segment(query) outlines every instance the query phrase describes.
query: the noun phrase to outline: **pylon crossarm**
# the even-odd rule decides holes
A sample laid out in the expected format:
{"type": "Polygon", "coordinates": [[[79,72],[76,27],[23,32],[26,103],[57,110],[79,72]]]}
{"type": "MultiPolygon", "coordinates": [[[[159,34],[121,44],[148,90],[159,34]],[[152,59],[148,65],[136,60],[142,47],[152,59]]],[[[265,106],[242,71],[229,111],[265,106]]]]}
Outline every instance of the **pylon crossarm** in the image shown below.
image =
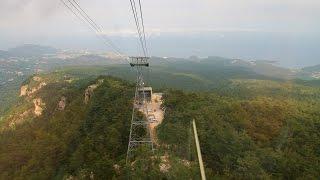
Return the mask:
{"type": "Polygon", "coordinates": [[[130,62],[130,66],[133,67],[138,66],[142,66],[149,67],[149,62],[147,61],[151,58],[147,57],[130,57],[131,61],[130,62]]]}

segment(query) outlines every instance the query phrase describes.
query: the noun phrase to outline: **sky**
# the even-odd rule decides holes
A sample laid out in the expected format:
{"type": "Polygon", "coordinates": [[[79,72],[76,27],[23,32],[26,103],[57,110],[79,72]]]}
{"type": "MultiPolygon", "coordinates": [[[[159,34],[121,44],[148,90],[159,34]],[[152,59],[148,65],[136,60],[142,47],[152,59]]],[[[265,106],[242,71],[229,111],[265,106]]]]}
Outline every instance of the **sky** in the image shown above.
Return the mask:
{"type": "MultiPolygon", "coordinates": [[[[141,0],[147,37],[148,48],[152,56],[164,56],[187,57],[193,55],[202,56],[220,56],[253,60],[272,60],[279,61],[279,66],[298,67],[320,64],[320,0],[314,0],[176,0],[141,0]]],[[[86,25],[81,22],[58,0],[0,0],[0,49],[7,49],[22,44],[41,44],[63,49],[86,49],[94,51],[110,51],[111,49],[103,44],[86,25]]],[[[141,53],[138,45],[136,31],[129,0],[76,0],[83,8],[104,30],[104,34],[108,37],[126,54],[135,55],[141,53]]]]}

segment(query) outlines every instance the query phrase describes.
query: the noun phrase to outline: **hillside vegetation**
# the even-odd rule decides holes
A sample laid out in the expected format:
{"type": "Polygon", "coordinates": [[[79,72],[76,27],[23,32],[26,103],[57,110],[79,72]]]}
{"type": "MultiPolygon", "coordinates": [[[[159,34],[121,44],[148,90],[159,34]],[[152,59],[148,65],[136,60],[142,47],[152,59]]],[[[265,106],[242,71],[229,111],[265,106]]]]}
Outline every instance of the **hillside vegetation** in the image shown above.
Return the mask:
{"type": "Polygon", "coordinates": [[[130,124],[132,101],[134,87],[132,83],[112,77],[99,75],[113,75],[130,81],[134,80],[134,73],[125,66],[107,67],[83,67],[63,69],[52,73],[34,76],[27,79],[22,85],[28,85],[26,95],[19,98],[14,106],[7,111],[0,122],[0,179],[124,179],[200,179],[192,131],[190,123],[192,119],[196,120],[207,175],[208,179],[297,179],[301,178],[314,179],[320,176],[320,140],[320,90],[318,81],[287,81],[267,78],[250,71],[231,68],[213,70],[204,66],[187,65],[174,67],[158,66],[147,76],[156,91],[161,89],[164,95],[165,118],[157,130],[159,145],[154,155],[144,149],[139,149],[141,156],[135,157],[134,163],[126,167],[125,160],[130,124]],[[90,95],[89,102],[85,101],[85,93],[90,85],[97,85],[90,95]]]}
{"type": "Polygon", "coordinates": [[[139,149],[133,165],[127,166],[125,161],[129,135],[134,88],[133,84],[116,78],[103,76],[95,77],[82,77],[69,75],[59,72],[49,74],[32,76],[22,84],[29,86],[26,95],[19,98],[19,102],[5,115],[0,125],[0,179],[110,179],[114,178],[125,179],[129,177],[136,179],[156,178],[158,179],[182,176],[183,177],[198,177],[197,168],[194,163],[190,166],[185,166],[178,160],[172,161],[175,165],[170,172],[160,170],[162,151],[157,151],[154,155],[149,151],[143,148],[139,149]],[[90,96],[90,100],[86,103],[84,95],[87,89],[93,85],[98,85],[90,96]],[[42,82],[47,82],[43,87],[38,88],[42,82]],[[32,89],[38,89],[33,93],[32,89]],[[39,98],[42,101],[34,101],[39,98]]]}
{"type": "Polygon", "coordinates": [[[233,179],[305,179],[317,179],[320,175],[320,156],[319,152],[320,144],[320,89],[303,86],[290,83],[281,83],[272,81],[254,80],[234,80],[235,87],[224,92],[196,93],[188,93],[178,90],[171,90],[166,93],[165,100],[166,113],[164,120],[158,129],[159,138],[172,154],[183,159],[193,159],[192,151],[190,151],[190,144],[191,120],[195,119],[198,126],[198,131],[205,165],[211,177],[233,179]]]}
{"type": "Polygon", "coordinates": [[[106,77],[100,77],[105,81],[95,91],[90,103],[85,104],[83,95],[84,91],[87,86],[96,82],[96,80],[84,79],[69,83],[63,81],[50,83],[34,94],[30,97],[23,98],[12,110],[9,114],[7,120],[2,126],[2,130],[0,138],[0,179],[49,179],[55,177],[59,179],[68,176],[85,177],[91,173],[94,173],[96,177],[107,178],[112,177],[115,173],[112,166],[122,159],[127,147],[127,142],[129,130],[129,122],[131,115],[131,108],[126,108],[132,104],[133,89],[132,85],[114,78],[106,77]],[[41,98],[45,104],[45,109],[41,116],[36,116],[30,113],[21,119],[21,114],[29,109],[33,104],[29,101],[34,98],[41,98]],[[57,109],[59,101],[62,96],[66,98],[66,105],[64,110],[57,109]],[[18,115],[19,119],[15,119],[18,115]]]}

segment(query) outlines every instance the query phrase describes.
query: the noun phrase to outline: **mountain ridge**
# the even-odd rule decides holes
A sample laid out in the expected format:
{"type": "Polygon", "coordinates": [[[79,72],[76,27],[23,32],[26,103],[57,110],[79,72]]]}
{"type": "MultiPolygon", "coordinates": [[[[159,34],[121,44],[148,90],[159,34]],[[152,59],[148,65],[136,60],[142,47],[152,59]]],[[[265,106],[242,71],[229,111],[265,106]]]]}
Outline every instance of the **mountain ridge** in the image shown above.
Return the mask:
{"type": "Polygon", "coordinates": [[[320,136],[318,128],[320,101],[320,86],[311,86],[302,82],[272,80],[263,78],[253,79],[248,75],[241,77],[229,72],[217,79],[213,77],[204,79],[200,69],[191,64],[174,71],[156,71],[152,77],[153,91],[162,90],[165,113],[164,120],[156,130],[159,141],[158,151],[153,155],[141,148],[133,164],[126,166],[125,158],[131,119],[134,84],[121,79],[102,75],[112,74],[134,82],[134,73],[128,74],[128,67],[93,67],[69,68],[45,74],[33,75],[22,83],[19,101],[5,114],[0,123],[0,179],[28,178],[55,179],[97,178],[101,179],[126,178],[128,174],[135,179],[166,178],[199,179],[199,171],[190,126],[191,119],[196,119],[207,176],[225,179],[232,179],[240,177],[244,179],[265,178],[291,179],[297,177],[317,177],[320,171],[316,163],[320,158],[316,153],[317,140],[320,136]],[[86,89],[93,84],[99,84],[86,99],[86,89]],[[308,158],[300,154],[301,150],[308,153],[308,158]],[[167,82],[167,86],[161,86],[161,82],[167,82]],[[299,141],[307,137],[309,141],[299,141]],[[207,87],[208,83],[216,86],[207,87]]]}

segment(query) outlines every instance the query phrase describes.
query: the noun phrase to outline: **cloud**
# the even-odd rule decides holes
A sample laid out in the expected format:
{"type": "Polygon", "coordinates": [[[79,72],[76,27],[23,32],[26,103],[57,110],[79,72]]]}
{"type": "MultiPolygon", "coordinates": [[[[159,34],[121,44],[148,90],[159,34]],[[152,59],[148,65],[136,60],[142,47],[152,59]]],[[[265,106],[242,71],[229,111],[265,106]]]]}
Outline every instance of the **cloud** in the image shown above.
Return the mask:
{"type": "MultiPolygon", "coordinates": [[[[320,15],[320,0],[236,0],[238,1],[231,0],[164,0],[146,0],[142,1],[143,5],[146,28],[157,29],[164,31],[175,28],[188,29],[202,28],[215,29],[261,29],[279,31],[291,30],[294,29],[302,31],[308,29],[320,28],[320,24],[318,18],[320,15]]],[[[61,24],[61,28],[72,28],[74,17],[70,17],[70,13],[66,13],[68,10],[61,4],[60,0],[1,0],[0,13],[0,27],[14,28],[18,27],[39,25],[44,26],[50,26],[50,23],[61,24]]],[[[112,31],[123,31],[134,28],[133,20],[130,8],[129,1],[109,0],[77,0],[88,13],[100,24],[107,30],[112,31]]]]}
{"type": "Polygon", "coordinates": [[[34,25],[34,24],[39,22],[48,20],[50,17],[54,16],[58,13],[59,1],[55,0],[1,0],[0,13],[0,19],[1,23],[0,27],[9,27],[15,28],[19,26],[30,25],[34,25]]]}
{"type": "MultiPolygon", "coordinates": [[[[216,0],[160,0],[146,0],[142,1],[146,31],[148,36],[160,36],[164,34],[180,35],[189,34],[204,33],[221,34],[225,32],[300,32],[307,33],[311,31],[320,33],[320,22],[317,17],[320,17],[320,0],[216,0]]],[[[8,35],[8,38],[29,36],[32,38],[53,38],[73,35],[86,36],[93,33],[90,29],[84,25],[66,9],[59,0],[1,0],[0,13],[0,33],[8,35]]],[[[129,0],[76,0],[97,23],[103,27],[105,35],[112,36],[131,37],[136,35],[135,26],[131,12],[129,0]]]]}

